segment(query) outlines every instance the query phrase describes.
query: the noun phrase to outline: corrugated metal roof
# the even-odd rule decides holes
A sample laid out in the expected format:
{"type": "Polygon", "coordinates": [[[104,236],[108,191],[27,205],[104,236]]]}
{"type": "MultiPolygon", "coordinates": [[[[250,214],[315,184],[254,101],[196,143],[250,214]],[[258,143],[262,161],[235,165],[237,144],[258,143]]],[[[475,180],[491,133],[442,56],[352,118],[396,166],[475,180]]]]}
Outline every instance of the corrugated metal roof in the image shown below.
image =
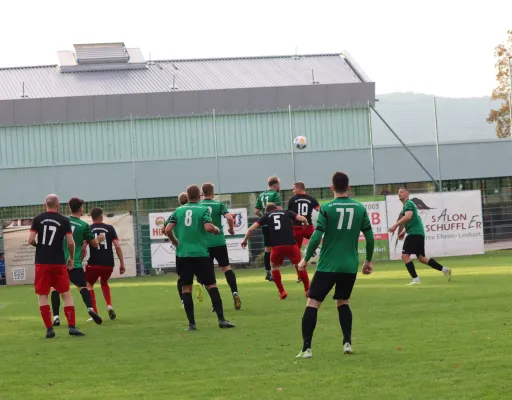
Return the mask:
{"type": "Polygon", "coordinates": [[[211,90],[308,85],[313,83],[312,70],[315,82],[322,84],[356,83],[361,81],[343,57],[339,54],[303,55],[297,59],[292,56],[183,60],[166,60],[149,62],[147,69],[139,70],[62,73],[57,65],[0,69],[0,100],[21,99],[23,82],[25,86],[25,94],[30,98],[43,98],[161,92],[173,91],[173,81],[177,91],[211,90]]]}

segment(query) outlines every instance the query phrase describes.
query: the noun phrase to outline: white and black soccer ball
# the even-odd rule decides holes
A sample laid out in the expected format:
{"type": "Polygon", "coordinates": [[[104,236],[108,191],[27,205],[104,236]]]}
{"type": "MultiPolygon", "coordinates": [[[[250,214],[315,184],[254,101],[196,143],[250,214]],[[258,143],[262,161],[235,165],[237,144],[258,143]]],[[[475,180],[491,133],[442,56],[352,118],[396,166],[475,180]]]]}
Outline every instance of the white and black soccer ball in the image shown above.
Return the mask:
{"type": "Polygon", "coordinates": [[[294,145],[296,149],[300,150],[304,150],[307,146],[308,142],[307,143],[307,138],[304,136],[297,136],[294,140],[294,145]]]}

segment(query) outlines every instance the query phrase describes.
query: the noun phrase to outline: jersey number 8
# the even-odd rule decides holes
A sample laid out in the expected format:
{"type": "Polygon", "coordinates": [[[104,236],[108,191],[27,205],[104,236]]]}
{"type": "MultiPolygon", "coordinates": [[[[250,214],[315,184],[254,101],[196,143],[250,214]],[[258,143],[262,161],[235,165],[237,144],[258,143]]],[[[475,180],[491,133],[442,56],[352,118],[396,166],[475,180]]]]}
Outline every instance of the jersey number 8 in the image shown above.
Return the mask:
{"type": "Polygon", "coordinates": [[[185,216],[185,226],[191,226],[192,224],[192,209],[191,211],[190,209],[186,211],[185,216]]]}

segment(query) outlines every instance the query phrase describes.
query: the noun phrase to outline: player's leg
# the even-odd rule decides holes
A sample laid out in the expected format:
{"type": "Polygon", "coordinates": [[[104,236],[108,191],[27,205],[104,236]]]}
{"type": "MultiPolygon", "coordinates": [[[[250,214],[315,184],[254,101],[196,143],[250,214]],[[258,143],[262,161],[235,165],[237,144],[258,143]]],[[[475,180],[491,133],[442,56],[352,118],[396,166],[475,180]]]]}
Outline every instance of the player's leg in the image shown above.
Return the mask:
{"type": "MultiPolygon", "coordinates": [[[[299,250],[300,251],[301,251],[304,237],[303,234],[304,230],[302,226],[294,226],[293,228],[293,232],[296,243],[299,250]]],[[[295,282],[300,283],[302,280],[301,275],[298,269],[297,265],[294,265],[296,270],[297,276],[297,281],[295,282]]]]}
{"type": "Polygon", "coordinates": [[[87,285],[87,289],[88,289],[90,294],[93,307],[93,309],[97,314],[97,306],[95,294],[94,289],[94,285],[97,281],[99,277],[98,272],[97,274],[97,269],[87,265],[86,268],[85,272],[87,285]]]}
{"type": "Polygon", "coordinates": [[[300,358],[312,358],[312,342],[314,331],[316,327],[318,310],[327,295],[335,284],[335,280],[332,273],[317,271],[313,277],[309,291],[307,303],[302,320],[302,331],[303,345],[301,351],[297,357],[300,358]]]}
{"type": "Polygon", "coordinates": [[[307,296],[310,284],[307,269],[301,270],[303,271],[298,271],[298,265],[300,262],[302,258],[302,254],[297,246],[290,246],[288,257],[293,264],[294,264],[296,269],[297,269],[299,277],[303,284],[306,295],[307,298],[307,296]]]}
{"type": "Polygon", "coordinates": [[[424,264],[429,266],[434,269],[444,273],[445,277],[446,275],[451,282],[452,270],[445,267],[432,258],[425,257],[425,248],[424,244],[425,242],[423,236],[418,237],[417,252],[418,250],[417,256],[419,261],[424,264]]]}
{"type": "Polygon", "coordinates": [[[50,307],[48,300],[48,296],[51,290],[52,285],[51,284],[52,279],[50,266],[44,265],[39,265],[35,264],[35,269],[34,288],[35,292],[38,296],[40,314],[44,323],[46,330],[46,338],[52,338],[56,336],[52,325],[52,317],[50,307]]]}
{"type": "Polygon", "coordinates": [[[52,290],[51,295],[51,302],[53,317],[53,326],[60,326],[60,316],[59,318],[60,310],[60,295],[56,290],[52,290]]]}
{"type": "Polygon", "coordinates": [[[271,267],[270,256],[272,247],[268,246],[269,240],[269,236],[268,227],[264,226],[263,228],[262,226],[262,232],[265,250],[264,257],[264,264],[266,272],[266,276],[265,279],[269,281],[272,281],[271,267]]]}
{"type": "Polygon", "coordinates": [[[106,304],[109,317],[112,320],[116,319],[116,314],[112,305],[111,290],[109,284],[109,280],[113,271],[113,268],[103,267],[98,267],[100,271],[100,282],[102,291],[106,304]]]}
{"type": "Polygon", "coordinates": [[[87,309],[89,315],[96,324],[101,324],[102,320],[100,316],[94,311],[91,296],[89,290],[87,289],[87,285],[84,268],[74,268],[69,271],[69,276],[70,280],[77,288],[87,309]]]}
{"type": "Polygon", "coordinates": [[[183,306],[182,287],[183,286],[182,283],[180,271],[180,257],[178,256],[176,256],[176,263],[177,283],[177,288],[180,299],[181,305],[183,306]]]}
{"type": "Polygon", "coordinates": [[[74,336],[85,336],[82,332],[76,328],[76,317],[74,304],[72,296],[70,290],[70,281],[67,268],[60,266],[53,266],[52,282],[52,286],[61,294],[63,300],[64,306],[64,313],[68,322],[69,335],[74,336]]]}
{"type": "Polygon", "coordinates": [[[194,311],[194,305],[192,295],[192,289],[195,269],[194,264],[194,258],[186,257],[180,257],[180,266],[181,280],[183,285],[182,290],[183,305],[188,319],[189,325],[186,331],[192,331],[196,330],[196,325],[194,311]]]}
{"type": "Polygon", "coordinates": [[[230,328],[235,327],[235,325],[226,320],[224,316],[222,300],[218,289],[216,285],[216,279],[212,259],[209,257],[200,257],[196,259],[196,276],[203,282],[206,287],[216,313],[218,318],[219,328],[230,328]]]}
{"type": "Polygon", "coordinates": [[[271,255],[271,271],[273,280],[280,294],[280,299],[283,300],[287,298],[287,294],[282,283],[282,279],[281,274],[279,268],[283,263],[286,254],[283,250],[283,246],[277,246],[272,248],[271,255]]]}
{"type": "Polygon", "coordinates": [[[404,242],[402,253],[402,259],[409,273],[413,280],[408,284],[411,285],[420,284],[420,279],[417,274],[414,264],[409,256],[416,253],[415,235],[408,235],[404,242]]]}
{"type": "Polygon", "coordinates": [[[343,339],[344,353],[348,354],[352,353],[352,343],[351,339],[352,329],[352,312],[349,305],[349,300],[357,277],[357,273],[352,274],[348,273],[334,273],[336,277],[336,283],[335,292],[333,298],[336,302],[338,311],[339,321],[343,334],[343,339]]]}
{"type": "Polygon", "coordinates": [[[236,276],[230,265],[228,252],[226,244],[222,246],[218,246],[210,249],[211,250],[210,254],[216,259],[220,269],[223,272],[227,282],[230,287],[232,295],[234,301],[234,305],[236,310],[240,310],[241,306],[241,300],[238,291],[236,276]]]}

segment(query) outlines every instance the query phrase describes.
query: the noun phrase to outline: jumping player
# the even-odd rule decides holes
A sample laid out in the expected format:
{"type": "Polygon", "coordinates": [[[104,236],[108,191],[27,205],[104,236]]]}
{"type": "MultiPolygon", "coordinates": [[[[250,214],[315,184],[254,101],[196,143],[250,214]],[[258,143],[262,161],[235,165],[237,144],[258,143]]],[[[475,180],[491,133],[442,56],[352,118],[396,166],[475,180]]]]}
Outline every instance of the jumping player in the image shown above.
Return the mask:
{"type": "Polygon", "coordinates": [[[47,330],[45,338],[52,338],[56,336],[52,326],[52,319],[48,296],[52,287],[61,293],[64,304],[64,312],[68,322],[69,334],[73,336],[83,336],[84,334],[75,327],[75,309],[72,296],[70,292],[70,284],[67,269],[72,269],[75,255],[75,244],[73,240],[71,224],[68,218],[58,213],[60,202],[58,196],[53,193],[46,197],[45,206],[47,211],[34,218],[27,242],[36,249],[35,260],[35,276],[34,283],[35,291],[39,298],[39,306],[41,315],[47,330]],[[67,261],[64,256],[64,242],[69,255],[67,261]]]}
{"type": "Polygon", "coordinates": [[[316,326],[318,309],[329,292],[335,287],[334,298],[338,311],[339,321],[343,334],[344,354],[352,353],[351,341],[352,323],[352,313],[349,305],[349,301],[357,276],[359,261],[358,240],[362,231],[366,240],[366,260],[363,266],[363,274],[370,274],[372,270],[372,261],[374,246],[374,236],[365,206],[347,196],[350,189],[348,176],[341,172],[337,172],[333,175],[331,189],[335,195],[333,200],[321,206],[315,231],[309,243],[305,258],[299,263],[299,270],[304,269],[323,238],[317,269],[312,280],[308,295],[307,305],[302,320],[302,327],[303,345],[302,350],[297,357],[312,358],[311,346],[313,334],[316,326]]]}
{"type": "MultiPolygon", "coordinates": [[[[402,216],[389,230],[392,234],[399,227],[405,226],[406,236],[402,252],[402,257],[407,269],[413,280],[407,285],[416,285],[421,283],[410,256],[414,253],[420,262],[442,272],[451,280],[452,270],[445,267],[440,264],[433,259],[425,256],[425,233],[424,226],[415,204],[409,198],[409,193],[408,189],[403,187],[399,189],[398,196],[403,205],[402,216]]],[[[400,232],[400,236],[403,234],[400,232]]]]}
{"type": "MultiPolygon", "coordinates": [[[[297,221],[294,221],[294,225],[293,230],[295,239],[300,250],[302,249],[302,245],[304,238],[310,239],[314,231],[314,227],[312,224],[312,214],[313,210],[319,211],[320,207],[318,201],[313,197],[307,194],[305,184],[301,181],[294,183],[293,188],[294,196],[288,201],[288,210],[292,211],[307,218],[309,226],[305,227],[297,221]]],[[[301,280],[299,272],[297,269],[297,275],[298,277],[297,282],[298,284],[301,280]]]]}
{"type": "MultiPolygon", "coordinates": [[[[280,188],[280,179],[276,176],[272,176],[268,178],[268,190],[265,191],[258,196],[254,212],[257,216],[262,217],[267,205],[270,203],[274,203],[277,207],[278,210],[282,209],[282,202],[279,194],[280,188]]],[[[271,264],[270,260],[271,246],[267,243],[269,242],[267,226],[262,226],[262,231],[265,249],[264,262],[266,273],[266,280],[270,281],[274,280],[271,273],[271,264]]]]}
{"type": "Polygon", "coordinates": [[[183,286],[182,293],[184,306],[189,322],[188,331],[196,331],[196,325],[192,295],[192,287],[194,275],[202,281],[206,287],[216,311],[220,328],[231,328],[236,326],[224,319],[222,300],[217,286],[213,266],[208,251],[208,234],[220,234],[219,228],[213,225],[209,210],[203,205],[199,204],[201,191],[197,185],[192,185],[187,188],[188,203],[176,209],[165,229],[165,233],[169,238],[174,232],[180,254],[180,274],[183,286]]]}
{"type": "Polygon", "coordinates": [[[202,184],[203,201],[202,199],[201,204],[207,207],[210,212],[213,223],[221,232],[217,235],[211,235],[207,236],[209,252],[212,262],[216,259],[220,269],[224,274],[227,282],[230,287],[236,311],[241,309],[241,300],[238,292],[236,276],[230,265],[227,247],[222,224],[222,217],[226,218],[228,225],[230,234],[234,236],[234,220],[224,203],[214,200],[214,185],[210,182],[202,184]]]}
{"type": "MultiPolygon", "coordinates": [[[[296,266],[300,261],[302,257],[293,235],[293,227],[292,222],[297,221],[307,226],[308,222],[305,217],[288,210],[278,210],[276,204],[270,203],[266,207],[266,213],[256,222],[249,228],[242,243],[244,249],[247,245],[248,238],[252,235],[253,231],[261,226],[268,226],[268,240],[267,244],[271,246],[271,253],[270,257],[273,279],[280,294],[281,301],[288,296],[283,286],[279,268],[283,263],[285,257],[289,258],[292,263],[296,266]]],[[[305,292],[309,290],[309,278],[306,270],[301,270],[299,275],[303,283],[305,292]]]]}
{"type": "MultiPolygon", "coordinates": [[[[83,242],[87,242],[92,247],[97,248],[102,241],[106,238],[103,234],[95,238],[90,228],[89,224],[80,219],[83,214],[83,209],[84,201],[78,198],[71,198],[68,204],[72,214],[69,218],[71,225],[72,233],[76,248],[74,259],[74,268],[69,271],[69,279],[78,289],[86,306],[89,316],[98,324],[102,323],[101,317],[95,312],[90,292],[87,288],[87,284],[85,274],[82,263],[83,258],[81,250],[83,242]]],[[[60,326],[59,312],[60,306],[60,299],[58,290],[53,290],[51,297],[52,307],[54,318],[53,326],[60,326]]],[[[69,257],[66,247],[64,248],[65,258],[69,257]]]]}
{"type": "Polygon", "coordinates": [[[96,238],[102,234],[106,237],[98,249],[90,245],[90,254],[85,271],[87,286],[91,296],[94,312],[98,313],[94,289],[94,284],[100,279],[101,288],[106,303],[109,316],[112,321],[117,317],[112,305],[110,286],[108,282],[115,266],[113,250],[114,247],[120,262],[120,275],[125,273],[125,267],[123,254],[115,228],[111,225],[103,223],[103,209],[94,207],[91,211],[91,216],[93,223],[90,227],[93,234],[96,238]]]}

